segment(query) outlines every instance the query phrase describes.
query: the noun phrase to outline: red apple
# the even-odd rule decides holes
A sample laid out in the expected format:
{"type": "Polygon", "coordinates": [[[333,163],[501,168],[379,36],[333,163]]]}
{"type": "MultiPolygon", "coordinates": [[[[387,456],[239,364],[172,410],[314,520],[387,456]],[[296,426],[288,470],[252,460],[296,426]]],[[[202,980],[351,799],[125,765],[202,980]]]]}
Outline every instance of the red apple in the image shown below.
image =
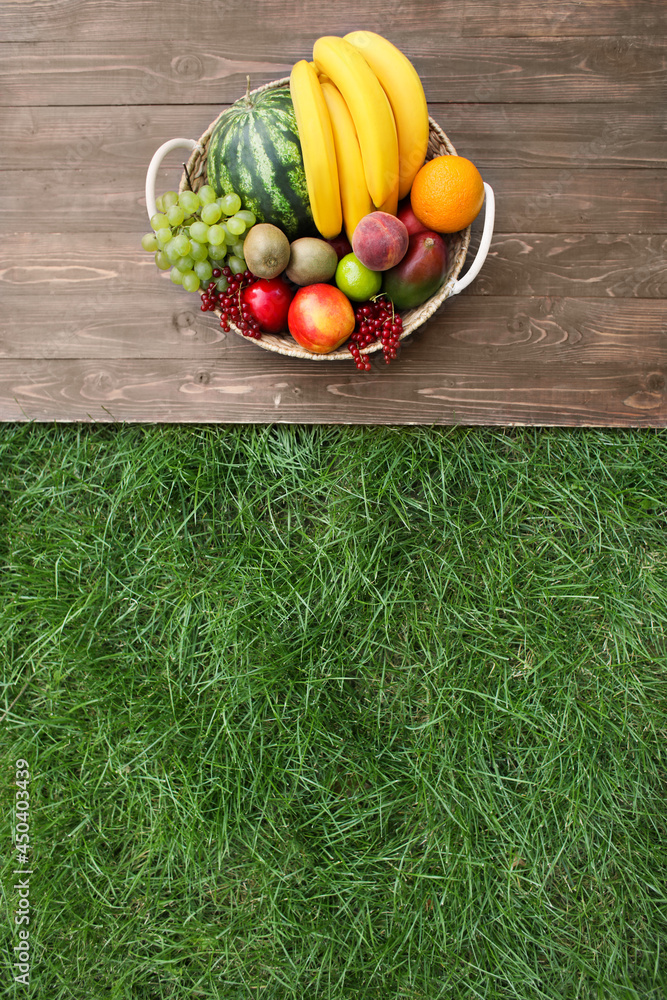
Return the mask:
{"type": "Polygon", "coordinates": [[[336,287],[329,284],[319,283],[300,288],[296,293],[289,308],[288,321],[290,333],[301,346],[314,353],[325,354],[334,350],[342,344],[354,330],[355,322],[355,314],[349,299],[336,287]]]}
{"type": "Polygon", "coordinates": [[[326,241],[336,251],[339,261],[348,254],[352,252],[352,248],[347,238],[343,232],[337,237],[326,241]]]}
{"type": "Polygon", "coordinates": [[[403,222],[407,229],[410,236],[416,233],[426,231],[426,227],[417,219],[412,209],[409,196],[399,204],[397,212],[397,217],[403,222]]]}
{"type": "Polygon", "coordinates": [[[244,289],[242,293],[242,302],[248,306],[252,316],[259,324],[262,331],[274,334],[286,331],[288,327],[288,311],[295,292],[292,287],[282,276],[271,279],[260,279],[244,289]]]}

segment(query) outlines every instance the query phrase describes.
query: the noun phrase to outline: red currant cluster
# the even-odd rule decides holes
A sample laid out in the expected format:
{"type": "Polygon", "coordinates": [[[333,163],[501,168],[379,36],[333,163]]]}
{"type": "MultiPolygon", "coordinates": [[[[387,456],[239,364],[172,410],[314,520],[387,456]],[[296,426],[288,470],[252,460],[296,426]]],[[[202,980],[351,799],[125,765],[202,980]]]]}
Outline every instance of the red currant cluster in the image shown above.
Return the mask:
{"type": "Polygon", "coordinates": [[[255,339],[261,339],[261,330],[259,324],[252,316],[249,307],[242,302],[241,291],[259,279],[248,270],[234,274],[228,266],[221,269],[215,268],[212,273],[213,281],[201,296],[201,311],[210,311],[221,310],[220,325],[222,329],[229,330],[230,320],[245,336],[255,339]],[[226,279],[226,286],[225,290],[220,290],[216,283],[222,278],[226,279]]]}
{"type": "Polygon", "coordinates": [[[388,364],[397,357],[397,347],[403,328],[402,317],[394,312],[393,303],[387,298],[378,297],[357,307],[355,311],[356,325],[348,343],[348,348],[353,357],[357,369],[369,371],[371,367],[368,357],[361,355],[361,350],[380,339],[385,360],[388,364]]]}

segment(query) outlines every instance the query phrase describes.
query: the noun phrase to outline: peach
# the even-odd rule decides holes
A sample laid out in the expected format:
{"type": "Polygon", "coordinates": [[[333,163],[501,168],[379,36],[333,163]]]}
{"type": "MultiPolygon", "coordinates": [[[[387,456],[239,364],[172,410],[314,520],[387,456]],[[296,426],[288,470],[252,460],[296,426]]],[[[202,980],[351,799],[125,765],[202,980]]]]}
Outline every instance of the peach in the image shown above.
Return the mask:
{"type": "Polygon", "coordinates": [[[409,235],[405,224],[395,216],[381,211],[375,211],[363,217],[355,228],[352,238],[352,249],[357,258],[369,269],[375,271],[383,271],[395,266],[400,262],[408,249],[409,235]]]}
{"type": "Polygon", "coordinates": [[[342,344],[354,330],[355,322],[355,314],[349,299],[335,286],[323,283],[317,283],[300,288],[296,293],[291,303],[288,314],[288,328],[293,337],[301,346],[314,353],[325,354],[334,350],[342,344]]]}

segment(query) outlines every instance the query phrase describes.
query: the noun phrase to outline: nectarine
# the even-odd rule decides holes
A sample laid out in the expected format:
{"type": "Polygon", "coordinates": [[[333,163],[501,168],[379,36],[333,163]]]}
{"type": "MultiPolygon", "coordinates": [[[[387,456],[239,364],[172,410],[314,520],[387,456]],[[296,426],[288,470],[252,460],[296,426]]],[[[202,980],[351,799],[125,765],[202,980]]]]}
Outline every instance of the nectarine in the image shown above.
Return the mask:
{"type": "Polygon", "coordinates": [[[373,271],[383,271],[395,266],[401,261],[408,248],[409,235],[405,224],[395,216],[381,211],[375,211],[363,217],[356,227],[352,236],[352,246],[354,254],[363,265],[373,271]]]}

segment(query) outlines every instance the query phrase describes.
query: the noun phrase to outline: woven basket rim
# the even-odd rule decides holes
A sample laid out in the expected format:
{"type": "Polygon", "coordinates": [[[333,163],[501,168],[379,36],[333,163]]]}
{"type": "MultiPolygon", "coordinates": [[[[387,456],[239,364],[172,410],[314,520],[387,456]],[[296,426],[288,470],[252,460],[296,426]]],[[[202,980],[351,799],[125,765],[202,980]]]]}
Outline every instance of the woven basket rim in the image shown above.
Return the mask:
{"type": "MultiPolygon", "coordinates": [[[[456,281],[465,261],[471,237],[471,225],[464,230],[454,234],[441,234],[447,243],[448,255],[448,272],[445,282],[433,296],[414,309],[400,312],[403,323],[403,329],[399,340],[403,341],[428,320],[451,294],[456,281]]],[[[253,343],[262,348],[286,356],[316,361],[350,360],[351,355],[347,348],[324,354],[318,354],[305,350],[288,334],[275,335],[263,333],[260,339],[253,339],[253,343]]],[[[196,191],[206,180],[206,157],[209,139],[216,124],[228,108],[223,108],[219,115],[212,121],[200,137],[187,162],[180,181],[179,192],[190,188],[196,191]]],[[[431,159],[435,155],[457,155],[456,149],[442,128],[429,115],[429,151],[433,145],[433,155],[427,153],[426,160],[431,159]]],[[[283,77],[249,91],[250,96],[289,85],[290,77],[283,77]]],[[[361,350],[362,356],[380,351],[383,345],[378,341],[361,350]]],[[[247,340],[241,331],[230,321],[229,329],[247,340]]],[[[214,312],[220,316],[220,309],[214,312]]]]}

